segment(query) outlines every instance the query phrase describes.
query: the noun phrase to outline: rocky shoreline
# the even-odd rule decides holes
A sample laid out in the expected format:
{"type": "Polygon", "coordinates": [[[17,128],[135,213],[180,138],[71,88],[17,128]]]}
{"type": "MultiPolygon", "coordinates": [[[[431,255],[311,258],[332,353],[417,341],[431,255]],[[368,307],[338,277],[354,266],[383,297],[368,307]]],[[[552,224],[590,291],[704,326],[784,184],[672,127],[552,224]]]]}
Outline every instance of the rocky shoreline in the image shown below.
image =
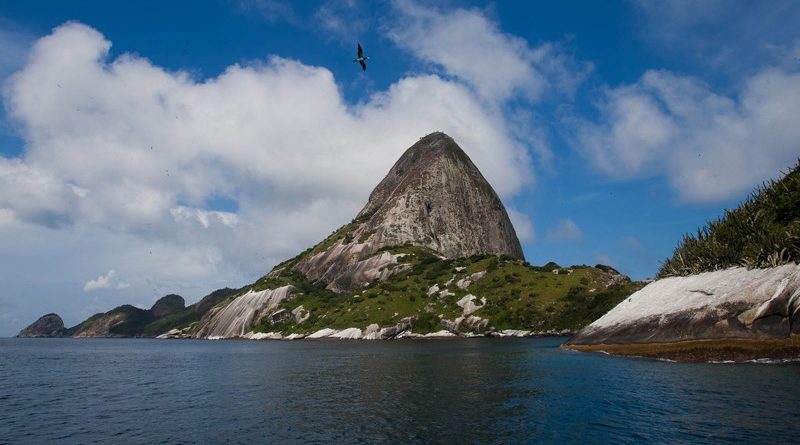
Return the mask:
{"type": "Polygon", "coordinates": [[[217,340],[355,340],[384,340],[417,339],[497,338],[511,338],[557,336],[570,336],[575,333],[567,330],[557,331],[553,330],[539,331],[509,329],[482,333],[466,332],[453,332],[445,329],[423,334],[412,332],[410,321],[403,320],[398,325],[382,328],[375,324],[369,325],[366,329],[354,328],[339,329],[325,328],[309,333],[293,333],[285,335],[279,332],[248,332],[242,335],[230,336],[215,336],[199,337],[191,335],[191,327],[180,329],[173,329],[154,338],[158,339],[194,339],[217,340]]]}
{"type": "Polygon", "coordinates": [[[681,277],[670,277],[653,282],[633,294],[602,317],[581,330],[562,347],[573,350],[602,352],[618,355],[646,357],[695,362],[722,361],[744,361],[760,359],[800,359],[800,264],[787,264],[776,267],[756,269],[737,267],[681,277]]]}
{"type": "Polygon", "coordinates": [[[583,352],[596,352],[620,356],[659,359],[682,362],[707,363],[777,362],[792,361],[800,361],[800,337],[795,336],[785,339],[730,339],[708,340],[692,340],[679,342],[644,344],[612,344],[586,345],[564,344],[561,348],[583,352]]]}

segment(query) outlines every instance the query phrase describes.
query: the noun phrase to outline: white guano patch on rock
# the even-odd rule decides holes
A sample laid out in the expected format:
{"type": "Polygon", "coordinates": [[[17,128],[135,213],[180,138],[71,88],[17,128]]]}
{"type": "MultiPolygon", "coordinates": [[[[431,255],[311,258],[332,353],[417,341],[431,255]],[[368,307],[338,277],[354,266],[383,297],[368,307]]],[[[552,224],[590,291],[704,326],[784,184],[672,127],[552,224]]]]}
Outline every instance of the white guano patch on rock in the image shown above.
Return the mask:
{"type": "Polygon", "coordinates": [[[310,315],[309,311],[305,309],[302,304],[291,311],[292,314],[295,320],[298,324],[302,323],[308,319],[310,315]]]}
{"type": "Polygon", "coordinates": [[[503,337],[525,337],[531,335],[531,331],[527,330],[520,330],[506,329],[506,330],[499,331],[498,336],[503,337]]]}
{"type": "Polygon", "coordinates": [[[362,330],[358,328],[348,328],[331,335],[330,334],[330,338],[347,339],[353,340],[362,338],[362,330]]]}
{"type": "Polygon", "coordinates": [[[278,340],[284,338],[280,333],[274,332],[263,333],[249,332],[242,337],[246,339],[257,340],[278,340]]]}
{"type": "Polygon", "coordinates": [[[329,328],[325,328],[317,331],[311,334],[304,338],[311,339],[317,339],[326,338],[331,336],[339,332],[338,330],[329,328]]]}
{"type": "Polygon", "coordinates": [[[473,273],[469,276],[458,281],[456,284],[460,289],[465,289],[473,283],[477,281],[486,275],[487,271],[481,271],[473,273]]]}
{"type": "Polygon", "coordinates": [[[438,331],[429,333],[423,335],[423,337],[428,338],[433,338],[452,337],[456,337],[457,335],[447,330],[442,330],[438,331]]]}
{"type": "Polygon", "coordinates": [[[483,304],[477,305],[475,301],[477,297],[471,294],[467,294],[466,296],[459,300],[456,304],[463,308],[463,315],[469,315],[482,308],[486,303],[486,298],[482,297],[480,301],[483,304]]]}
{"type": "Polygon", "coordinates": [[[380,332],[380,326],[374,323],[367,326],[363,334],[363,339],[368,340],[377,340],[381,339],[380,332]]]}

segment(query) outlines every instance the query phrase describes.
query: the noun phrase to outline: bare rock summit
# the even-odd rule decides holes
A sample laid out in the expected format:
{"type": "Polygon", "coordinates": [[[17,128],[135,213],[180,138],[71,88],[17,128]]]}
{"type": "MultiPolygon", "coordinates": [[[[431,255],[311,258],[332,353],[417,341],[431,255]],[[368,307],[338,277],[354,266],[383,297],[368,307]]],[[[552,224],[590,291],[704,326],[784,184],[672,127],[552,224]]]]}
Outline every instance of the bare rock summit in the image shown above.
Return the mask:
{"type": "Polygon", "coordinates": [[[471,160],[452,138],[440,131],[426,136],[405,151],[386,176],[372,192],[367,203],[354,220],[303,255],[293,267],[313,280],[323,281],[334,292],[343,293],[386,277],[387,273],[397,261],[397,256],[378,251],[383,247],[409,245],[428,247],[444,258],[468,257],[477,254],[506,255],[516,259],[525,259],[519,241],[502,201],[471,160]]]}

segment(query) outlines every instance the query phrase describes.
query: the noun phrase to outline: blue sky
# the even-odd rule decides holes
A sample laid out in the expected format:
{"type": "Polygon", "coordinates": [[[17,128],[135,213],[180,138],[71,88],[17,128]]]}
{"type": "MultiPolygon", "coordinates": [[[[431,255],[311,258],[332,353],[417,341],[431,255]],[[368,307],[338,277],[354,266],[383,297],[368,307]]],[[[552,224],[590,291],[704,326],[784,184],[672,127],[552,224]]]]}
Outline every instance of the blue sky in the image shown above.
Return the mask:
{"type": "Polygon", "coordinates": [[[192,302],[218,287],[244,285],[349,221],[402,151],[429,131],[442,130],[454,137],[482,170],[508,207],[531,263],[609,264],[637,279],[652,276],[682,236],[737,204],[759,182],[777,177],[800,157],[800,3],[789,1],[556,2],[280,1],[73,2],[0,0],[0,77],[4,105],[0,118],[0,276],[0,335],[12,335],[43,313],[57,311],[68,325],[126,302],[148,308],[159,296],[175,292],[192,302]],[[351,62],[358,41],[370,57],[366,74],[351,62]]]}

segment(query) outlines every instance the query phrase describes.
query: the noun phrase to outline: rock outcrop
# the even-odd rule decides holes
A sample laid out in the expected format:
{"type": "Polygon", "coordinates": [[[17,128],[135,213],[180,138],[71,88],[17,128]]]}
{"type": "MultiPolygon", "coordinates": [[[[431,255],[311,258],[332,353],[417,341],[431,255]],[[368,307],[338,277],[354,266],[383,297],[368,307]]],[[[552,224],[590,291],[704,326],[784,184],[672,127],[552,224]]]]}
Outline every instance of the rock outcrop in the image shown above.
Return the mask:
{"type": "Polygon", "coordinates": [[[800,265],[790,264],[773,268],[748,270],[744,266],[683,277],[671,277],[652,282],[623,301],[605,315],[578,332],[568,345],[645,344],[720,339],[786,339],[800,334],[800,265]]]}
{"type": "Polygon", "coordinates": [[[369,200],[353,222],[338,231],[339,238],[305,255],[294,267],[313,280],[321,280],[333,291],[339,293],[350,291],[378,279],[384,279],[402,269],[386,267],[397,262],[397,257],[386,253],[376,256],[376,252],[383,247],[409,244],[427,247],[446,258],[467,257],[476,254],[506,255],[518,259],[523,259],[522,249],[510,220],[500,199],[464,151],[446,134],[438,132],[424,137],[405,152],[371,194],[369,200]]]}
{"type": "Polygon", "coordinates": [[[36,321],[19,332],[16,337],[57,337],[65,335],[64,323],[60,316],[54,313],[50,313],[43,316],[36,320],[36,321]]]}
{"type": "Polygon", "coordinates": [[[285,299],[289,296],[294,286],[289,285],[274,289],[270,289],[258,292],[250,291],[234,299],[230,303],[217,306],[208,311],[198,323],[192,336],[196,338],[229,338],[244,337],[251,330],[254,323],[259,321],[261,317],[268,316],[285,299]]]}

